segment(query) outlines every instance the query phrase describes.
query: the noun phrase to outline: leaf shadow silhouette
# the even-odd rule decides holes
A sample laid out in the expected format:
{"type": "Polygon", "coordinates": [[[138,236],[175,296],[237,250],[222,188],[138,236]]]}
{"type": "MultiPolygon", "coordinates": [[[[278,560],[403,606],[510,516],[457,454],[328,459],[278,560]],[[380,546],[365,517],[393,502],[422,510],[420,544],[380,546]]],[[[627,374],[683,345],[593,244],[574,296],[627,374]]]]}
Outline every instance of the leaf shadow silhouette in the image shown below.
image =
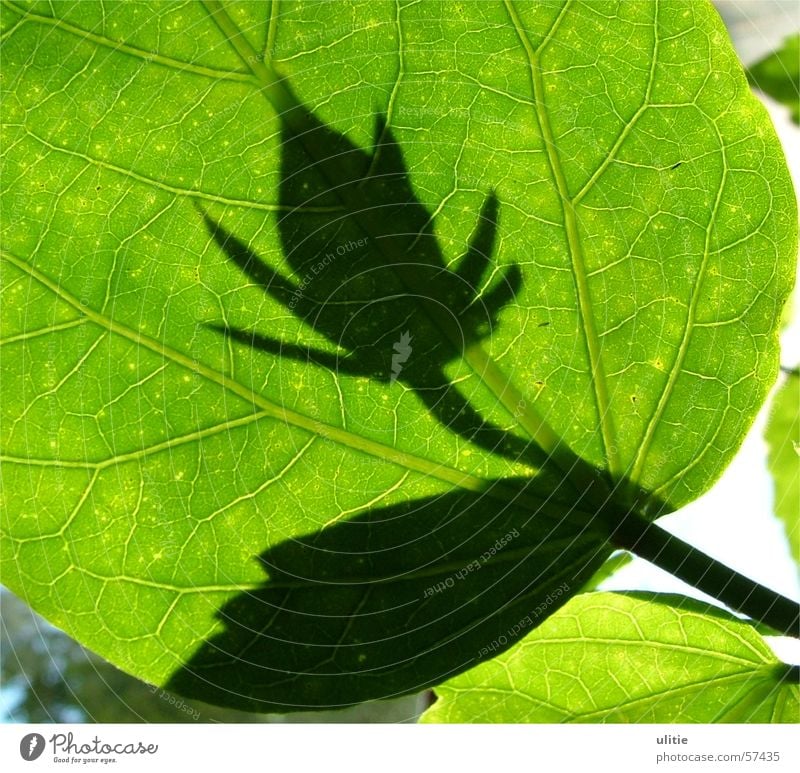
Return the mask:
{"type": "Polygon", "coordinates": [[[338,708],[373,699],[387,698],[426,689],[500,652],[519,640],[579,590],[611,552],[601,525],[587,513],[562,504],[540,500],[540,508],[532,510],[526,494],[535,484],[528,478],[487,481],[485,492],[457,490],[438,496],[378,508],[266,550],[259,559],[269,578],[262,588],[235,596],[218,613],[225,628],[201,646],[191,659],[171,677],[167,689],[213,703],[264,712],[338,708]]]}
{"type": "Polygon", "coordinates": [[[339,349],[335,354],[271,337],[263,324],[251,328],[211,325],[227,336],[254,349],[350,375],[404,385],[420,398],[432,416],[449,430],[489,452],[540,467],[547,457],[530,441],[483,418],[444,371],[447,365],[496,329],[500,311],[515,299],[523,277],[517,265],[499,267],[494,262],[500,203],[492,191],[486,196],[467,250],[454,269],[447,265],[434,233],[432,217],[413,192],[400,147],[380,116],[376,121],[374,150],[370,155],[326,125],[303,106],[297,106],[293,120],[282,116],[279,203],[288,210],[277,222],[287,275],[263,261],[250,245],[203,212],[204,221],[215,242],[246,277],[339,349]]]}
{"type": "MultiPolygon", "coordinates": [[[[279,236],[291,278],[265,263],[248,244],[202,213],[212,239],[248,279],[340,349],[337,355],[269,337],[269,330],[216,326],[220,332],[256,350],[387,383],[399,381],[418,395],[433,416],[449,430],[494,454],[529,462],[542,470],[536,477],[486,480],[482,491],[455,489],[441,495],[380,507],[268,548],[258,557],[268,577],[262,588],[237,595],[219,610],[222,629],[206,641],[171,677],[167,689],[214,703],[267,713],[338,707],[422,690],[505,650],[577,592],[611,552],[608,524],[572,485],[559,486],[562,476],[535,445],[484,419],[446,375],[446,366],[493,332],[501,309],[514,300],[523,280],[517,265],[499,269],[493,262],[500,203],[492,192],[486,196],[466,253],[454,271],[448,265],[434,235],[431,216],[412,191],[399,146],[379,118],[374,153],[366,154],[299,104],[292,120],[282,117],[280,202],[290,210],[279,220],[279,236]]],[[[573,462],[595,477],[598,472],[576,457],[573,462]]]]}

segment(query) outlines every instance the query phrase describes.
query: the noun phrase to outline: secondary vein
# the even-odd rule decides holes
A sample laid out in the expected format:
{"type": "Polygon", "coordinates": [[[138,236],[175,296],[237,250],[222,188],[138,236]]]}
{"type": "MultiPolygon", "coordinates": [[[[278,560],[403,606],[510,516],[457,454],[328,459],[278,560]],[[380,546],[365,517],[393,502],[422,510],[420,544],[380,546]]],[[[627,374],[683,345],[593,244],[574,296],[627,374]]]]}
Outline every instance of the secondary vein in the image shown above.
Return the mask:
{"type": "Polygon", "coordinates": [[[491,481],[374,441],[276,404],[224,374],[150,337],[88,307],[45,274],[8,251],[2,251],[2,257],[30,276],[100,327],[146,348],[228,390],[261,410],[264,415],[331,440],[341,445],[470,491],[481,493],[502,501],[511,501],[534,510],[547,503],[543,500],[511,486],[491,485],[491,481]]]}
{"type": "Polygon", "coordinates": [[[250,74],[212,68],[178,60],[124,43],[107,38],[72,24],[62,19],[37,13],[31,10],[17,5],[9,0],[3,0],[6,6],[21,14],[23,22],[29,19],[40,24],[47,25],[92,42],[100,46],[149,62],[153,62],[176,71],[190,73],[217,80],[230,80],[240,82],[249,82],[251,78],[250,74]]]}

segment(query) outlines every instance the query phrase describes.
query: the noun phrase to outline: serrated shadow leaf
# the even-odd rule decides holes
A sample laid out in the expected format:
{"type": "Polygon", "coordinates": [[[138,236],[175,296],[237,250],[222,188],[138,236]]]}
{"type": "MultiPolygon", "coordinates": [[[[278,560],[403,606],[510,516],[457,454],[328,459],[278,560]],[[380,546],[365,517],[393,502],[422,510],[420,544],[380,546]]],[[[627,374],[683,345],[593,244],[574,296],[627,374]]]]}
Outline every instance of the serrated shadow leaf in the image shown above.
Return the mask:
{"type": "Polygon", "coordinates": [[[531,508],[528,479],[488,481],[484,492],[460,491],[371,510],[298,539],[288,540],[264,552],[259,558],[270,579],[256,592],[239,594],[218,612],[225,629],[205,643],[171,679],[167,688],[202,700],[264,712],[333,708],[422,690],[463,671],[511,646],[577,592],[611,553],[601,523],[585,512],[542,500],[537,510],[531,508]]]}
{"type": "Polygon", "coordinates": [[[468,248],[455,269],[447,265],[433,230],[433,218],[414,194],[399,145],[381,116],[376,119],[374,150],[370,155],[322,122],[303,106],[301,116],[282,120],[280,206],[289,210],[278,219],[278,229],[288,275],[266,263],[246,241],[230,232],[220,223],[203,213],[209,233],[228,258],[252,282],[338,348],[335,354],[270,336],[268,326],[262,323],[247,329],[219,324],[213,326],[229,337],[256,350],[330,370],[339,375],[365,377],[386,383],[398,383],[417,394],[431,415],[451,431],[491,453],[540,467],[547,459],[532,443],[482,417],[444,370],[470,346],[492,335],[501,310],[512,301],[522,285],[519,266],[497,266],[494,259],[500,204],[493,191],[487,194],[468,248]]]}

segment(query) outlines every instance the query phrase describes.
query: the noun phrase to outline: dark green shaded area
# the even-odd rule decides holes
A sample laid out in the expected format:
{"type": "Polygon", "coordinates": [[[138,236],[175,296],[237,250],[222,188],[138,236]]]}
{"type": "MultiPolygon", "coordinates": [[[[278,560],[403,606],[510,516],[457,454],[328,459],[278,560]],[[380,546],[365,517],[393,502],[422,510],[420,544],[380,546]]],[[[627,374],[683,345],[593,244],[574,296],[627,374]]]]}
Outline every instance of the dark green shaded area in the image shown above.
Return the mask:
{"type": "Polygon", "coordinates": [[[795,124],[800,124],[800,33],[787,38],[780,49],[748,68],[748,78],[753,85],[765,93],[787,106],[795,124]]]}

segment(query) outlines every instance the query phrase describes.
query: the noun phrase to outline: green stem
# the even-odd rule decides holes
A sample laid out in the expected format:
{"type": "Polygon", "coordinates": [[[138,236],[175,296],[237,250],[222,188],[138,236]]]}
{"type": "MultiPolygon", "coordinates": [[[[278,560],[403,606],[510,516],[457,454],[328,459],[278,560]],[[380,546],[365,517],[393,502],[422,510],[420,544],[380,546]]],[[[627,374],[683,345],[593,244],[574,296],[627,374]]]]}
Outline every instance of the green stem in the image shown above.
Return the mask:
{"type": "Polygon", "coordinates": [[[782,634],[800,638],[800,604],[739,574],[722,563],[639,516],[630,514],[613,528],[611,541],[616,547],[626,549],[725,604],[729,607],[769,626],[782,634]]]}

